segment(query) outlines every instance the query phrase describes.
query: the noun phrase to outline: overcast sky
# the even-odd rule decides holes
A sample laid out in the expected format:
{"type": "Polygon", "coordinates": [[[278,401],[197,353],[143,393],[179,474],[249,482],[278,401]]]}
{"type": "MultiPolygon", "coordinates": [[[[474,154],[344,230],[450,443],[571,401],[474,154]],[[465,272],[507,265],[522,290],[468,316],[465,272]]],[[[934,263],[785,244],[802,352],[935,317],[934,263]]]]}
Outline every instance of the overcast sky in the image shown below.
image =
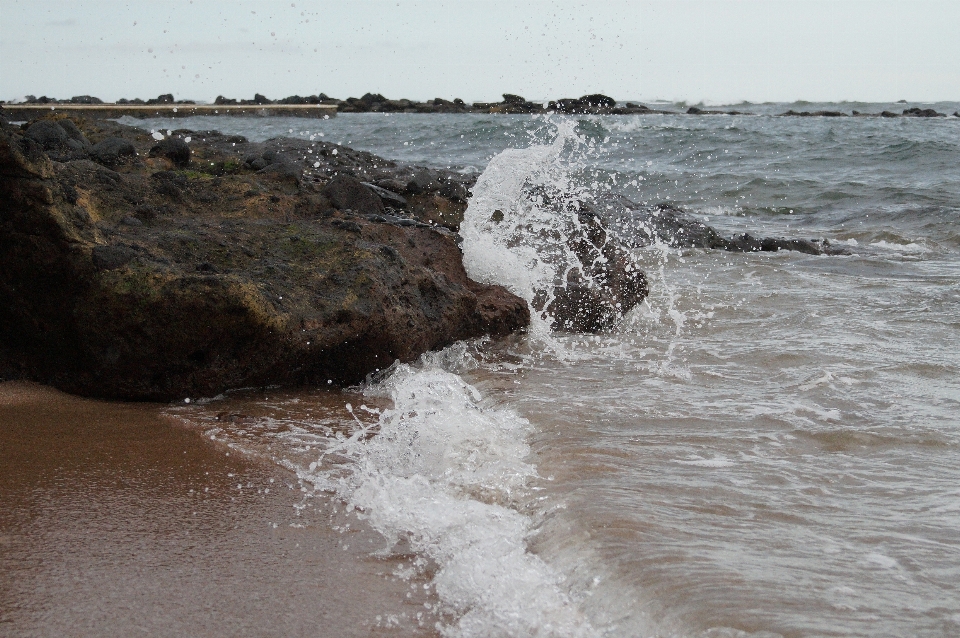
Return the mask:
{"type": "Polygon", "coordinates": [[[394,98],[428,99],[434,97],[493,100],[506,91],[534,99],[573,97],[600,91],[619,99],[660,99],[713,102],[818,100],[911,101],[960,100],[960,0],[673,0],[669,1],[581,0],[348,0],[326,1],[98,0],[0,0],[0,99],[17,99],[29,94],[66,98],[87,93],[109,100],[173,93],[178,99],[211,100],[218,95],[249,98],[257,91],[271,98],[324,92],[339,99],[375,91],[394,98]]]}

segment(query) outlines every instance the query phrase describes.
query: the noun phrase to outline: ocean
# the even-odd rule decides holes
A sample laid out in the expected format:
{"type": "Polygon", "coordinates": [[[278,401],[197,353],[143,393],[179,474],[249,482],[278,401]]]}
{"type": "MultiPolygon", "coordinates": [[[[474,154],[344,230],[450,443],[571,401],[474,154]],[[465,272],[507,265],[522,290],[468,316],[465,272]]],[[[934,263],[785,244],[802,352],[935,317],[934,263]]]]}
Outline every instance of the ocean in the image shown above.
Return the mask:
{"type": "Polygon", "coordinates": [[[529,193],[545,186],[573,201],[601,202],[618,194],[638,203],[678,205],[723,234],[825,240],[846,254],[813,255],[790,251],[745,253],[674,247],[658,242],[633,249],[650,283],[650,296],[613,330],[595,335],[553,332],[539,312],[525,335],[456,344],[413,363],[393,366],[358,388],[245,391],[158,408],[220,446],[282,469],[300,498],[280,526],[320,526],[340,532],[340,549],[358,561],[381,561],[416,603],[387,614],[370,608],[370,625],[386,635],[714,638],[956,636],[960,628],[960,118],[777,117],[786,110],[899,111],[914,105],[953,114],[960,104],[799,104],[730,105],[746,115],[547,116],[342,114],[327,120],[247,117],[128,121],[149,129],[216,129],[258,140],[284,135],[334,142],[392,159],[478,175],[461,231],[467,271],[479,281],[502,284],[531,302],[567,263],[556,239],[577,224],[529,193]]]}

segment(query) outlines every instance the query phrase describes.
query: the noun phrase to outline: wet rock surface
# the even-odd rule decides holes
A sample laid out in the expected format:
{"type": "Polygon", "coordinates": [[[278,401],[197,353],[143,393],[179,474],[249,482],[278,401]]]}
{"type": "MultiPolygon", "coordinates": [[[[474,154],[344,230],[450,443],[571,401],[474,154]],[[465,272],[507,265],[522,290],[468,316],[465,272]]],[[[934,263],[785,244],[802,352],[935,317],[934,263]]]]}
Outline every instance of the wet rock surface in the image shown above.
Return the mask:
{"type": "Polygon", "coordinates": [[[650,205],[640,204],[620,195],[608,195],[600,200],[583,206],[593,215],[602,220],[606,227],[624,243],[633,247],[644,247],[659,243],[675,248],[693,248],[727,250],[733,252],[770,252],[787,250],[816,255],[834,255],[849,254],[849,248],[835,245],[824,239],[812,239],[755,237],[747,233],[726,237],[714,228],[698,220],[682,208],[664,203],[650,205]]]}
{"type": "Polygon", "coordinates": [[[257,385],[355,383],[367,374],[463,338],[505,334],[527,325],[530,316],[524,301],[498,286],[482,285],[467,278],[454,230],[462,218],[469,179],[454,173],[405,166],[333,144],[279,138],[259,144],[209,131],[174,131],[164,146],[139,129],[60,116],[18,127],[4,125],[0,131],[0,323],[0,375],[37,380],[79,394],[115,398],[161,400],[214,395],[230,388],[257,385]]]}

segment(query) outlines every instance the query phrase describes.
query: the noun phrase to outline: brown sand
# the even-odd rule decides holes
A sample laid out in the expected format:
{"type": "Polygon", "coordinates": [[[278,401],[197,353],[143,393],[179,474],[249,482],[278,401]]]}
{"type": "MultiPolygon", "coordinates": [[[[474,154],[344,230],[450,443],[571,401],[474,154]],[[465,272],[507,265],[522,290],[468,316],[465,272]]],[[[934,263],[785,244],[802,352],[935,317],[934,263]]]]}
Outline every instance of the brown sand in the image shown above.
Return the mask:
{"type": "Polygon", "coordinates": [[[401,558],[378,560],[368,554],[380,540],[355,522],[347,534],[330,530],[329,504],[311,507],[308,526],[293,506],[304,502],[294,478],[278,467],[227,451],[162,414],[166,406],[85,400],[30,383],[0,383],[0,636],[332,636],[433,635],[409,621],[391,624],[390,615],[412,618],[428,604],[421,584],[391,578],[401,558]]]}

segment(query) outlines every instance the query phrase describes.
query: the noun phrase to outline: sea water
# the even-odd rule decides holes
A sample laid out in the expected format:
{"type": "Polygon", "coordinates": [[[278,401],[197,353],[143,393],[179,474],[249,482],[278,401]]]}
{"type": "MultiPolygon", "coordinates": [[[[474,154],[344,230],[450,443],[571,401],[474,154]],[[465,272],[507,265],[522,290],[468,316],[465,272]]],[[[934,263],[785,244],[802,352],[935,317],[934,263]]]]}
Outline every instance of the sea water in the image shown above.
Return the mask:
{"type": "MultiPolygon", "coordinates": [[[[260,140],[282,134],[339,143],[394,159],[477,174],[463,228],[465,265],[477,280],[505,285],[527,300],[563,266],[564,255],[541,239],[575,224],[525,196],[531,186],[548,185],[579,201],[619,193],[639,202],[677,204],[723,233],[825,240],[849,248],[846,256],[813,256],[794,252],[742,253],[651,246],[635,252],[651,284],[651,296],[615,329],[599,335],[553,333],[537,312],[529,332],[503,340],[461,343],[400,366],[343,396],[343,408],[318,414],[302,409],[310,390],[272,406],[287,415],[244,426],[218,421],[207,433],[296,471],[305,490],[350,511],[385,538],[377,552],[408,557],[397,576],[425,581],[435,600],[407,621],[447,636],[870,636],[960,636],[960,164],[960,118],[776,118],[784,110],[894,110],[916,105],[736,105],[752,115],[547,116],[343,114],[329,120],[235,118],[146,121],[146,128],[218,129],[260,140]],[[506,211],[508,224],[491,225],[491,210],[506,211]]],[[[939,104],[937,110],[953,113],[960,104],[939,104]]]]}

